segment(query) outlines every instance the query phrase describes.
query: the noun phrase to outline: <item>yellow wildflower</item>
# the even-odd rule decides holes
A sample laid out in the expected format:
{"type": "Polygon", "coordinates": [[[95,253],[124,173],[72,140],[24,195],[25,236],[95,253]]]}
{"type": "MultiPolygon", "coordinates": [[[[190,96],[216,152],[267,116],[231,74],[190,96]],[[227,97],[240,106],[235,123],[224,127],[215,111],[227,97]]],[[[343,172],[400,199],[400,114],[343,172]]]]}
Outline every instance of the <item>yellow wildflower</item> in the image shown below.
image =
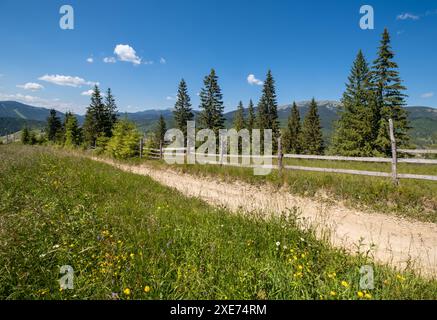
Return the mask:
{"type": "Polygon", "coordinates": [[[125,288],[123,291],[124,294],[128,296],[132,293],[131,292],[129,288],[125,288]]]}
{"type": "Polygon", "coordinates": [[[398,274],[397,276],[396,276],[399,281],[403,281],[406,279],[404,277],[398,274]]]}
{"type": "Polygon", "coordinates": [[[145,286],[144,288],[144,292],[147,293],[149,293],[151,290],[150,286],[145,286]]]}
{"type": "Polygon", "coordinates": [[[331,291],[330,294],[332,296],[336,296],[336,292],[335,291],[331,291]]]}
{"type": "Polygon", "coordinates": [[[342,281],[341,284],[343,287],[348,288],[349,286],[348,282],[344,281],[342,281]]]}
{"type": "Polygon", "coordinates": [[[358,291],[357,294],[359,298],[363,298],[364,297],[364,293],[362,291],[358,291]]]}

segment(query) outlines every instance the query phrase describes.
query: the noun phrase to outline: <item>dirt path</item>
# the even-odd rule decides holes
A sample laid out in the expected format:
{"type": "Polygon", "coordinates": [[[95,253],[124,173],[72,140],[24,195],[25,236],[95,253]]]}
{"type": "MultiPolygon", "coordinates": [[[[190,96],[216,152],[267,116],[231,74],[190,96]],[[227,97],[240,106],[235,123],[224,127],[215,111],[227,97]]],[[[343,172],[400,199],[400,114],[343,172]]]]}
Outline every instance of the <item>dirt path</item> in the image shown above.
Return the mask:
{"type": "Polygon", "coordinates": [[[387,215],[375,213],[367,213],[345,207],[338,203],[330,205],[313,199],[296,196],[284,190],[276,190],[268,185],[260,187],[241,182],[219,182],[209,178],[199,177],[170,170],[155,169],[145,165],[139,166],[133,166],[117,164],[108,160],[95,159],[115,166],[122,170],[148,176],[162,184],[176,189],[185,195],[189,196],[198,197],[212,204],[225,206],[233,211],[241,209],[248,211],[258,210],[267,213],[279,213],[297,206],[300,210],[302,218],[316,228],[320,234],[325,234],[328,229],[331,243],[335,246],[345,248],[352,253],[357,251],[357,246],[361,242],[361,251],[368,250],[372,245],[374,260],[403,269],[409,264],[414,263],[413,267],[427,277],[437,278],[437,224],[410,221],[387,215]]]}

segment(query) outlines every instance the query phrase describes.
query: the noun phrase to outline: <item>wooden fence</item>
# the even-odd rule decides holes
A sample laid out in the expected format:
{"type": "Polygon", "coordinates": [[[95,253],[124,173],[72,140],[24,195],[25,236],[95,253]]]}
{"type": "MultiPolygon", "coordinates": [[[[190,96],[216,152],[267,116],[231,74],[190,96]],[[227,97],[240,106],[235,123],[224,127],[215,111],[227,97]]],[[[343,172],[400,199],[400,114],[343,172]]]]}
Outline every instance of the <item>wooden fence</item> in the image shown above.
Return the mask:
{"type": "MultiPolygon", "coordinates": [[[[417,150],[397,149],[394,134],[393,123],[390,118],[389,124],[392,153],[392,158],[376,157],[356,157],[334,156],[312,155],[290,154],[283,154],[281,139],[278,139],[278,151],[277,155],[261,155],[257,156],[247,155],[235,155],[224,153],[224,148],[220,148],[220,154],[205,154],[194,152],[192,154],[200,156],[210,156],[215,158],[215,161],[208,161],[208,164],[213,164],[244,167],[254,167],[257,165],[244,165],[226,162],[225,158],[237,158],[241,159],[249,157],[256,158],[277,159],[277,165],[265,166],[280,171],[285,170],[294,170],[346,174],[370,176],[391,178],[393,183],[397,184],[399,179],[413,179],[437,181],[437,176],[431,175],[410,174],[398,173],[398,163],[425,164],[437,165],[437,159],[398,158],[398,153],[414,155],[421,154],[437,154],[437,150],[417,150]],[[362,162],[385,163],[391,163],[391,172],[369,171],[362,170],[342,169],[288,165],[284,165],[283,158],[294,159],[319,160],[362,162]]],[[[146,156],[152,159],[163,159],[165,155],[171,155],[178,154],[183,155],[187,154],[187,148],[165,148],[161,142],[160,148],[144,148],[142,138],[140,144],[140,157],[146,156]]]]}

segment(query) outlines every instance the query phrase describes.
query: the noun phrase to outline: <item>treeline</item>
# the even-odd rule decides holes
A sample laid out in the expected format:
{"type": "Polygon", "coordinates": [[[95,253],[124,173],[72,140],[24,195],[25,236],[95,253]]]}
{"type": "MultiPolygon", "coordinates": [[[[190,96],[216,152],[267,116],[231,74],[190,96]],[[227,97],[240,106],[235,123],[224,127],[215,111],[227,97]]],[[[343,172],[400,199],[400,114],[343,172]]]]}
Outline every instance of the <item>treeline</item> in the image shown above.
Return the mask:
{"type": "MultiPolygon", "coordinates": [[[[236,130],[247,129],[251,133],[253,129],[272,129],[273,150],[276,150],[278,138],[282,138],[284,151],[288,153],[317,155],[327,153],[349,156],[362,156],[391,155],[388,122],[389,118],[393,119],[398,147],[409,147],[408,129],[410,129],[405,108],[405,88],[402,83],[390,44],[390,37],[388,31],[384,30],[376,59],[370,67],[360,49],[353,64],[342,100],[339,120],[335,125],[335,130],[328,150],[325,146],[317,103],[313,97],[306,117],[302,120],[297,105],[293,103],[286,127],[281,130],[278,118],[278,107],[274,77],[269,69],[263,84],[261,97],[256,105],[250,100],[246,109],[240,100],[233,121],[233,126],[236,130]]],[[[115,99],[109,88],[102,98],[99,87],[95,85],[82,129],[73,113],[67,113],[62,121],[52,109],[47,122],[47,140],[69,148],[74,147],[94,148],[99,153],[107,153],[118,158],[125,158],[138,154],[140,134],[135,125],[126,119],[118,119],[115,99]]],[[[213,130],[218,138],[219,129],[225,129],[225,123],[223,97],[216,72],[213,68],[203,81],[203,86],[200,92],[200,111],[195,119],[187,84],[183,78],[180,82],[173,114],[175,127],[179,129],[187,136],[187,121],[196,120],[197,129],[209,128],[213,130]]],[[[157,148],[163,141],[167,126],[165,119],[161,116],[148,143],[157,148]]],[[[23,134],[23,143],[32,143],[36,140],[26,130],[23,134]]]]}
{"type": "MultiPolygon", "coordinates": [[[[110,87],[103,98],[98,86],[96,85],[91,96],[91,100],[90,104],[87,108],[84,125],[81,128],[77,119],[71,112],[67,112],[63,120],[58,116],[56,110],[52,109],[47,120],[47,125],[43,142],[47,142],[53,144],[62,146],[66,148],[82,148],[86,149],[91,148],[95,150],[98,154],[105,153],[117,158],[129,158],[137,155],[139,150],[138,143],[141,135],[134,124],[125,119],[118,119],[116,102],[110,87]]],[[[25,144],[33,144],[40,141],[36,141],[35,135],[28,128],[24,128],[22,134],[22,142],[25,144]]]]}
{"type": "MultiPolygon", "coordinates": [[[[306,118],[301,119],[297,105],[293,103],[286,127],[281,131],[278,119],[277,102],[275,83],[272,73],[268,71],[263,87],[262,94],[255,110],[251,99],[246,110],[240,100],[233,121],[233,127],[238,130],[248,129],[250,133],[252,129],[272,129],[275,151],[277,138],[282,136],[284,148],[286,152],[301,154],[320,154],[329,153],[348,156],[361,156],[390,155],[391,151],[388,124],[390,117],[394,121],[396,141],[400,147],[407,147],[409,143],[408,129],[410,129],[405,108],[405,88],[402,84],[390,44],[390,36],[386,28],[382,36],[377,58],[371,68],[360,50],[353,65],[343,96],[339,119],[335,125],[335,129],[329,149],[325,147],[317,103],[313,97],[306,118]]],[[[210,73],[204,80],[204,86],[200,93],[200,112],[196,120],[198,127],[213,129],[216,133],[225,127],[224,110],[221,91],[215,71],[213,68],[210,73]]],[[[176,127],[186,134],[186,121],[194,119],[186,82],[182,79],[179,85],[177,100],[173,111],[176,127]]],[[[166,127],[161,118],[157,130],[161,132],[155,136],[162,135],[162,129],[166,127]]]]}

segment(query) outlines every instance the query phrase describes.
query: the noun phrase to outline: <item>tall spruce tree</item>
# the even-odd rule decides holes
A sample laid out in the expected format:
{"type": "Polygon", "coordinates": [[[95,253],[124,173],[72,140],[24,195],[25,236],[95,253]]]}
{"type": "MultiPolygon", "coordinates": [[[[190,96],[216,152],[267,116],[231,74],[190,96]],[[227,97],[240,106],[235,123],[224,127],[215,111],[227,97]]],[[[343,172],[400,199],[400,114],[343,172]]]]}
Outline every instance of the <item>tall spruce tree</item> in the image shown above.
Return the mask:
{"type": "Polygon", "coordinates": [[[220,87],[218,83],[218,78],[216,74],[214,69],[211,69],[210,74],[204,78],[204,86],[200,93],[200,98],[201,102],[200,107],[201,111],[198,118],[200,127],[210,129],[214,131],[218,138],[219,129],[223,129],[225,120],[223,113],[224,108],[222,99],[222,95],[220,87]]]}
{"type": "Polygon", "coordinates": [[[84,132],[84,138],[87,144],[91,146],[96,146],[96,142],[99,137],[106,135],[105,128],[106,123],[107,125],[107,117],[106,108],[103,102],[99,87],[95,85],[93,92],[91,96],[91,102],[87,109],[85,120],[83,128],[84,132]]]}
{"type": "Polygon", "coordinates": [[[284,146],[286,151],[297,154],[301,153],[302,149],[302,141],[301,132],[302,134],[300,115],[298,108],[294,101],[288,120],[284,138],[284,146]]]}
{"type": "Polygon", "coordinates": [[[82,135],[81,128],[79,127],[77,118],[72,114],[70,112],[70,116],[66,117],[65,128],[65,140],[64,144],[65,146],[70,148],[75,147],[80,145],[82,141],[82,135]]]}
{"type": "Polygon", "coordinates": [[[114,97],[110,88],[108,88],[107,91],[105,98],[103,119],[103,131],[106,137],[111,137],[112,135],[112,131],[117,121],[117,106],[115,101],[115,97],[114,97]]]}
{"type": "Polygon", "coordinates": [[[375,99],[371,87],[370,79],[371,74],[367,63],[361,49],[357,55],[351,70],[342,100],[342,105],[340,111],[340,116],[335,125],[335,130],[332,140],[331,153],[346,156],[372,156],[374,153],[374,144],[376,137],[375,129],[373,128],[376,117],[375,99]]]}
{"type": "Polygon", "coordinates": [[[248,107],[247,127],[251,136],[252,131],[255,127],[256,123],[256,117],[255,113],[254,106],[252,99],[250,99],[248,107]]]}
{"type": "Polygon", "coordinates": [[[275,151],[277,144],[277,139],[280,133],[277,109],[277,102],[276,97],[275,82],[272,75],[271,70],[269,70],[266,77],[263,88],[262,95],[259,102],[258,107],[257,121],[257,125],[260,130],[268,129],[272,129],[273,149],[275,151]]]}
{"type": "Polygon", "coordinates": [[[397,144],[400,147],[409,145],[409,140],[408,131],[410,127],[406,110],[404,108],[406,95],[402,92],[407,89],[402,85],[402,81],[399,75],[397,63],[393,62],[394,54],[390,45],[390,35],[386,28],[382,35],[381,43],[378,52],[378,56],[372,68],[372,83],[376,98],[376,117],[373,130],[378,134],[375,142],[377,150],[380,154],[387,155],[391,155],[391,146],[390,142],[388,120],[393,119],[397,144]]]}
{"type": "Polygon", "coordinates": [[[167,130],[166,122],[164,118],[161,114],[158,121],[156,125],[155,132],[155,139],[156,139],[155,143],[156,147],[159,147],[161,143],[164,143],[164,140],[165,134],[167,130]]]}
{"type": "Polygon", "coordinates": [[[316,155],[320,155],[324,153],[324,145],[322,133],[321,129],[320,118],[318,112],[318,107],[316,102],[314,98],[313,98],[310,104],[308,112],[305,118],[303,123],[302,134],[302,142],[303,150],[305,154],[316,155]]]}
{"type": "Polygon", "coordinates": [[[57,115],[56,110],[52,109],[51,108],[49,115],[47,119],[47,139],[52,142],[60,141],[59,140],[62,133],[62,124],[60,119],[57,115]]]}
{"type": "Polygon", "coordinates": [[[240,100],[236,113],[235,111],[233,122],[233,127],[238,131],[239,131],[246,128],[246,122],[244,116],[244,109],[243,104],[240,100]]]}
{"type": "Polygon", "coordinates": [[[188,92],[187,85],[184,79],[182,79],[179,84],[177,98],[174,108],[173,115],[177,128],[183,132],[186,142],[187,134],[187,121],[191,121],[194,117],[191,106],[190,98],[188,92]]]}

